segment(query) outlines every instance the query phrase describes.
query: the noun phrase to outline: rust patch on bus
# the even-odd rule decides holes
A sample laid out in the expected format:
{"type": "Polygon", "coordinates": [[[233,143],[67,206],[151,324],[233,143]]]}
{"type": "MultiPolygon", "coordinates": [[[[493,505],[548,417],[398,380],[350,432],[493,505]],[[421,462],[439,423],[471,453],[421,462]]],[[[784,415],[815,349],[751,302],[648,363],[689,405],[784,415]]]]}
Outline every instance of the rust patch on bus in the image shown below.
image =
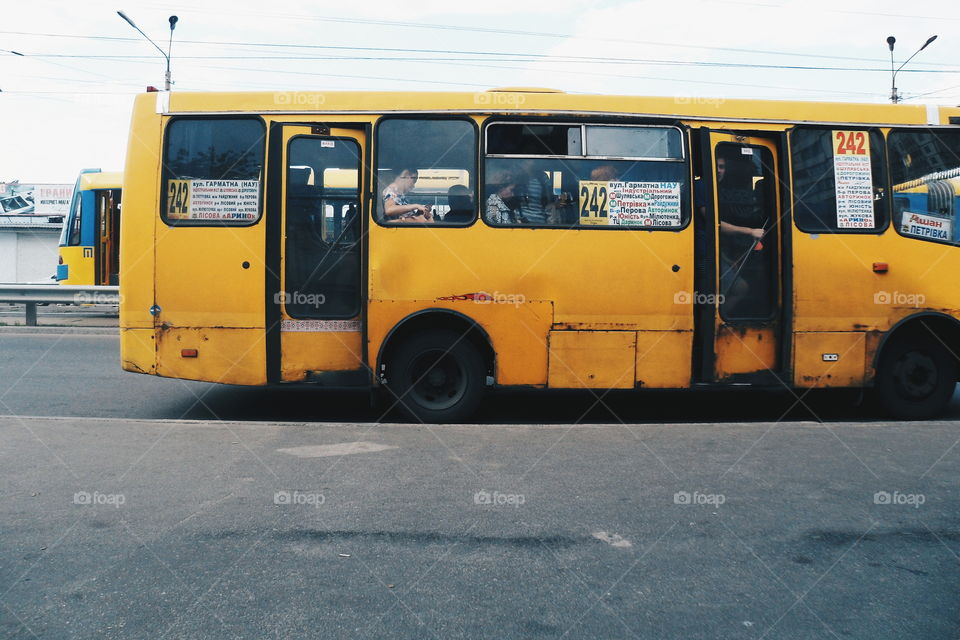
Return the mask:
{"type": "Polygon", "coordinates": [[[761,330],[769,329],[774,326],[773,323],[758,321],[756,322],[751,322],[732,324],[723,323],[719,325],[719,329],[716,335],[738,335],[742,338],[747,336],[748,332],[753,332],[761,330]]]}
{"type": "MultiPolygon", "coordinates": [[[[638,331],[643,330],[635,324],[629,323],[607,322],[599,322],[591,325],[580,323],[555,323],[551,326],[551,330],[556,331],[638,331]]],[[[682,333],[682,330],[671,330],[662,331],[663,333],[672,332],[682,333]]],[[[657,333],[662,333],[658,329],[657,333]]]]}
{"type": "Polygon", "coordinates": [[[714,368],[716,379],[723,382],[733,382],[732,376],[751,374],[766,370],[772,371],[777,368],[776,340],[773,334],[775,330],[771,325],[757,327],[746,325],[736,325],[722,324],[718,329],[715,340],[716,358],[714,368]]]}
{"type": "Polygon", "coordinates": [[[878,330],[873,330],[865,333],[864,339],[865,343],[864,372],[863,380],[865,385],[869,385],[873,383],[876,374],[875,363],[878,353],[879,346],[885,332],[878,330]]]}
{"type": "Polygon", "coordinates": [[[127,371],[146,374],[148,372],[134,362],[127,360],[123,360],[123,369],[127,371]]]}

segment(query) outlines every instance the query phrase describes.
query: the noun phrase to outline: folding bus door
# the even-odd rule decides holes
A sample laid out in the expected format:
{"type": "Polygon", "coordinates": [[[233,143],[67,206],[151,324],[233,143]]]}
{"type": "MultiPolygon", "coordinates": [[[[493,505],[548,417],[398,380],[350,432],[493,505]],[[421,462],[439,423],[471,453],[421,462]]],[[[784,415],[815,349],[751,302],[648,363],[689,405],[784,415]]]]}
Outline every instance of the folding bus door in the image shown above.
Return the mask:
{"type": "Polygon", "coordinates": [[[712,381],[775,384],[782,367],[780,346],[782,325],[780,172],[777,145],[766,137],[711,131],[709,153],[712,161],[714,228],[712,239],[715,243],[713,283],[717,294],[711,302],[714,309],[712,326],[713,358],[712,381]]]}
{"type": "Polygon", "coordinates": [[[362,315],[362,195],[365,137],[363,129],[333,128],[323,125],[273,123],[271,127],[270,161],[282,175],[272,174],[271,185],[282,184],[278,204],[283,212],[280,226],[267,242],[272,248],[268,255],[274,286],[267,307],[268,342],[268,376],[273,381],[310,381],[333,386],[364,384],[370,380],[364,365],[361,325],[362,315]]]}

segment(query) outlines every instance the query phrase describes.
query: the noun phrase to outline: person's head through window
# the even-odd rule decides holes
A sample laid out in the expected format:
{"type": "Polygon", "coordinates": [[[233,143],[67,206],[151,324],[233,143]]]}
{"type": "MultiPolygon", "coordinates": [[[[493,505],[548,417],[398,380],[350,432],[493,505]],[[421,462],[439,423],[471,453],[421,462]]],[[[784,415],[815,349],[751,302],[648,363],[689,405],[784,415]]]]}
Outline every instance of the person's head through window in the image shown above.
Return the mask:
{"type": "Polygon", "coordinates": [[[743,155],[741,147],[726,148],[717,156],[717,184],[726,190],[733,189],[744,189],[753,191],[753,164],[751,155],[743,155]]]}
{"type": "Polygon", "coordinates": [[[515,183],[511,182],[511,183],[501,185],[497,192],[500,198],[506,200],[510,198],[514,195],[514,190],[516,187],[515,183]]]}
{"type": "Polygon", "coordinates": [[[489,195],[486,202],[486,214],[489,221],[500,224],[510,224],[519,222],[519,215],[511,205],[517,183],[517,178],[505,170],[494,174],[488,187],[489,195]]]}
{"type": "Polygon", "coordinates": [[[418,171],[414,168],[402,168],[395,176],[393,180],[382,192],[384,216],[386,220],[397,222],[428,222],[433,220],[431,206],[408,202],[407,196],[414,188],[418,179],[418,171]]]}
{"type": "Polygon", "coordinates": [[[406,194],[414,188],[418,179],[418,171],[415,169],[403,169],[396,177],[393,183],[399,193],[406,194]]]}
{"type": "Polygon", "coordinates": [[[595,168],[591,171],[590,178],[591,181],[600,181],[604,182],[615,181],[618,179],[618,172],[615,166],[609,164],[605,165],[602,165],[595,168]]]}

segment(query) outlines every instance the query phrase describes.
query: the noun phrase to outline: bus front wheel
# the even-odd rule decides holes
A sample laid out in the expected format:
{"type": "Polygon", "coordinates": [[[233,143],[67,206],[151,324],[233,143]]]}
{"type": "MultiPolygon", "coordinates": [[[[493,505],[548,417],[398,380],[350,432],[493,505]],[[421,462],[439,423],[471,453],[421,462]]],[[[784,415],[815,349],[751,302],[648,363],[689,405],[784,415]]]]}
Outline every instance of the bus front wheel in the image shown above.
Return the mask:
{"type": "Polygon", "coordinates": [[[393,396],[391,400],[397,404],[413,419],[427,423],[441,423],[462,421],[470,417],[480,406],[486,379],[484,362],[476,346],[466,337],[450,330],[436,330],[417,333],[398,346],[387,364],[387,385],[393,396]]]}
{"type": "Polygon", "coordinates": [[[958,375],[957,365],[944,346],[924,337],[916,337],[897,341],[887,347],[881,357],[877,370],[876,389],[883,407],[897,419],[920,420],[934,417],[942,412],[951,400],[956,387],[958,375]]]}

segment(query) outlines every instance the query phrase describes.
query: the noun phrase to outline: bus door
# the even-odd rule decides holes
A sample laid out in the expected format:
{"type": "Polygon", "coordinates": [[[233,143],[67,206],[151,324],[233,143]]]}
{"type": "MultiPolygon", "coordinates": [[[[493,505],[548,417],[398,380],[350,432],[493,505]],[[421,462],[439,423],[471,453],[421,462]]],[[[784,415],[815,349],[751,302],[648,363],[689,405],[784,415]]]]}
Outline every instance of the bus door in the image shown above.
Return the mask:
{"type": "Polygon", "coordinates": [[[96,191],[96,205],[97,243],[95,249],[95,258],[97,278],[94,284],[115,286],[119,284],[118,280],[119,268],[119,251],[120,205],[121,189],[104,189],[96,191]]]}
{"type": "Polygon", "coordinates": [[[781,268],[781,241],[779,187],[780,172],[777,145],[769,139],[733,133],[710,131],[709,147],[704,149],[711,161],[713,218],[708,238],[714,243],[712,252],[706,252],[714,268],[710,283],[715,294],[705,300],[712,309],[712,323],[703,323],[713,336],[700,336],[700,340],[712,341],[712,356],[705,359],[704,378],[710,382],[775,384],[782,365],[780,353],[782,319],[781,268]]]}
{"type": "Polygon", "coordinates": [[[273,250],[268,252],[267,367],[269,381],[310,381],[337,387],[370,382],[364,366],[362,331],[362,208],[365,126],[338,128],[334,125],[272,123],[270,151],[271,185],[281,184],[279,197],[271,199],[271,210],[281,209],[280,226],[267,231],[273,250]]]}

